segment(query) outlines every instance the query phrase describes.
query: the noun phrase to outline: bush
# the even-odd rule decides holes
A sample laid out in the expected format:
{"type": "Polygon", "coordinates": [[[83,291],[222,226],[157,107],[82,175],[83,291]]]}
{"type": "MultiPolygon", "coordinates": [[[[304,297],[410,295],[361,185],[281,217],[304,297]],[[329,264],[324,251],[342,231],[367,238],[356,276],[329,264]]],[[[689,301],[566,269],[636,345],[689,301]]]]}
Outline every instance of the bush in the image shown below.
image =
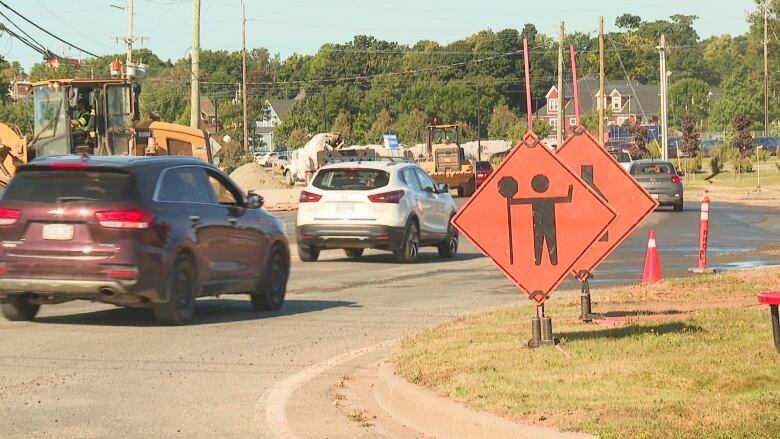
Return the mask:
{"type": "Polygon", "coordinates": [[[716,155],[713,155],[710,160],[710,164],[712,175],[716,175],[722,172],[724,164],[720,156],[716,155]]]}
{"type": "Polygon", "coordinates": [[[654,141],[647,143],[646,147],[650,154],[651,159],[652,158],[656,158],[657,159],[661,157],[661,147],[658,142],[657,140],[652,140],[654,141]]]}
{"type": "Polygon", "coordinates": [[[732,166],[734,174],[748,173],[753,171],[753,165],[751,157],[745,157],[743,158],[738,155],[735,155],[730,162],[732,166]]]}
{"type": "Polygon", "coordinates": [[[756,159],[759,161],[769,161],[771,158],[771,152],[764,148],[760,149],[757,149],[755,153],[756,159]]]}
{"type": "Polygon", "coordinates": [[[702,171],[703,167],[703,160],[704,156],[703,151],[699,150],[696,154],[691,161],[691,172],[696,173],[698,173],[702,171]]]}

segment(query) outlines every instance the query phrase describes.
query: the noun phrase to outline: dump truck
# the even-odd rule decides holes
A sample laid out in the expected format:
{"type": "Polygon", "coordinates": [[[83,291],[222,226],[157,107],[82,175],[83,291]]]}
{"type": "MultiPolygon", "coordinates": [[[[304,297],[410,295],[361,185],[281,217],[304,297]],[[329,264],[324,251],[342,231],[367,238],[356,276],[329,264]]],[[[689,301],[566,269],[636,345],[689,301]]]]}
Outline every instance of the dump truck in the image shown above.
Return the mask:
{"type": "Polygon", "coordinates": [[[28,142],[15,127],[0,123],[0,186],[4,187],[15,172],[16,167],[38,157],[84,152],[96,155],[181,155],[198,157],[212,164],[213,160],[208,134],[202,130],[180,125],[156,121],[149,124],[140,124],[139,98],[140,83],[127,79],[56,79],[38,82],[32,84],[32,95],[34,110],[34,126],[32,139],[28,142]],[[72,125],[70,121],[78,118],[77,102],[84,99],[95,112],[85,130],[72,125]],[[88,134],[94,131],[94,137],[88,134]]]}
{"type": "Polygon", "coordinates": [[[437,184],[446,184],[452,189],[456,189],[458,196],[471,196],[475,190],[475,173],[472,163],[465,158],[464,150],[459,144],[459,125],[434,125],[426,127],[427,137],[426,148],[421,159],[417,162],[425,171],[429,173],[437,184]]]}

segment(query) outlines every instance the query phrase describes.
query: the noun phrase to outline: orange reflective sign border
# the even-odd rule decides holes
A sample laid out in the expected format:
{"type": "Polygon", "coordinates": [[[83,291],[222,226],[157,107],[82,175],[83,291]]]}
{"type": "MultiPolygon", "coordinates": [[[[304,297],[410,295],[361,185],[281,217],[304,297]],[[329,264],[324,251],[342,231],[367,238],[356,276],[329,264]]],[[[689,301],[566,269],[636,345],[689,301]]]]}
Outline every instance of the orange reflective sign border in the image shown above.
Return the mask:
{"type": "Polygon", "coordinates": [[[556,155],[582,178],[617,213],[617,217],[609,226],[606,233],[592,245],[583,257],[578,260],[573,269],[573,273],[580,278],[584,277],[585,272],[591,272],[603,262],[609,255],[658,205],[657,201],[632,177],[620,165],[598,142],[592,135],[584,130],[571,135],[558,149],[556,155]]]}
{"type": "Polygon", "coordinates": [[[458,213],[452,223],[486,255],[492,259],[499,269],[533,300],[540,305],[560,284],[592,244],[602,236],[616,215],[608,205],[574,172],[532,134],[527,134],[458,213]]]}

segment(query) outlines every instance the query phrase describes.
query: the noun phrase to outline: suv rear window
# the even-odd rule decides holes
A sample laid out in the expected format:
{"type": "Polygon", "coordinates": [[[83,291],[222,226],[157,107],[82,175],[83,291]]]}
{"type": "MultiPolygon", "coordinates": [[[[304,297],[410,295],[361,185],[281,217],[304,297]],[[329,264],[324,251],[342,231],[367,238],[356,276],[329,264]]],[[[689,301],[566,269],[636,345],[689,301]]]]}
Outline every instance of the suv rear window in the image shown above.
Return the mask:
{"type": "Polygon", "coordinates": [[[135,199],[135,194],[132,176],[126,173],[99,171],[32,170],[18,173],[14,176],[2,197],[3,199],[38,203],[53,203],[73,201],[84,202],[118,202],[131,201],[135,199]]]}
{"type": "Polygon", "coordinates": [[[667,174],[671,174],[675,173],[673,166],[667,163],[647,163],[643,164],[635,164],[631,169],[631,175],[646,175],[667,174]]]}
{"type": "Polygon", "coordinates": [[[314,187],[325,190],[370,190],[387,186],[389,182],[389,174],[381,170],[360,168],[356,169],[345,169],[335,168],[331,169],[322,170],[317,174],[312,183],[314,187]]]}

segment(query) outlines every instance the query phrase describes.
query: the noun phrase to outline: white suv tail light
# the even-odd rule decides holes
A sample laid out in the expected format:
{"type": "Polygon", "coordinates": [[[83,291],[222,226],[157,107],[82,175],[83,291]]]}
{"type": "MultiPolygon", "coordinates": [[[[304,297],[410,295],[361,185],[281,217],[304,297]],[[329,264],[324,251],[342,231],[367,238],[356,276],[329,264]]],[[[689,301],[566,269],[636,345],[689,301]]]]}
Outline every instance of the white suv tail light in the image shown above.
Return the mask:
{"type": "Polygon", "coordinates": [[[322,197],[322,195],[317,194],[306,191],[302,191],[299,200],[299,202],[303,203],[308,202],[318,202],[322,197]]]}
{"type": "Polygon", "coordinates": [[[387,192],[368,196],[368,198],[371,202],[378,203],[399,203],[405,194],[404,190],[397,190],[395,191],[387,192]]]}

